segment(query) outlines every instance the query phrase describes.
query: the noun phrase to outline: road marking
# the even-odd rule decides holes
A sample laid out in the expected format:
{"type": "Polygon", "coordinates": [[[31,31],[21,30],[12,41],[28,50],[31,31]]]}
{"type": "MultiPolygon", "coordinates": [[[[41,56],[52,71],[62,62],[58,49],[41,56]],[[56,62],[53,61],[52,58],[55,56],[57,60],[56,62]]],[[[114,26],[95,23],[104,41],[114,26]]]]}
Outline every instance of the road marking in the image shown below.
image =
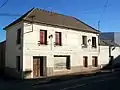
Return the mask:
{"type": "Polygon", "coordinates": [[[88,84],[79,84],[81,85],[71,86],[73,87],[67,87],[59,90],[66,90],[75,88],[80,87],[87,85],[88,84]]]}
{"type": "Polygon", "coordinates": [[[111,77],[113,78],[108,78],[103,80],[95,81],[94,81],[90,83],[82,84],[73,86],[60,89],[58,90],[66,90],[73,89],[79,87],[85,86],[90,84],[103,82],[109,80],[117,78],[115,77],[111,77]]]}

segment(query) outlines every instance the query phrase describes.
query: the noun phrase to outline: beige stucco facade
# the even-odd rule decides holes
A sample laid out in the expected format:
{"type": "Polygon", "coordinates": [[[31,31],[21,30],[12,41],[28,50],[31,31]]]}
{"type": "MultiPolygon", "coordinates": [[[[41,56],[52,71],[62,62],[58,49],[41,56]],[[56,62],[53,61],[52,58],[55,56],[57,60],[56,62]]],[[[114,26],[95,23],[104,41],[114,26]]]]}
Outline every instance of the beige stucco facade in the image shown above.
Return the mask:
{"type": "MultiPolygon", "coordinates": [[[[51,76],[64,74],[78,72],[89,71],[97,69],[99,69],[99,65],[101,65],[100,57],[100,52],[98,44],[98,34],[94,33],[78,31],[70,29],[63,28],[50,26],[37,24],[30,24],[21,22],[19,23],[14,25],[8,28],[6,34],[6,67],[12,69],[12,71],[18,74],[23,78],[33,78],[33,57],[36,56],[46,56],[46,76],[51,76]],[[68,70],[66,69],[56,70],[54,67],[55,59],[54,55],[61,56],[70,56],[70,67],[72,67],[68,70]],[[96,37],[97,48],[92,48],[92,42],[87,42],[87,48],[82,48],[82,35],[88,36],[87,37],[87,41],[90,40],[92,40],[92,37],[96,37]],[[47,30],[47,45],[39,45],[38,42],[40,38],[40,30],[47,30]],[[62,34],[62,46],[56,46],[54,45],[55,39],[55,31],[61,32],[62,34]],[[20,27],[22,30],[21,39],[21,43],[20,45],[16,45],[16,32],[20,27]],[[20,66],[21,68],[21,72],[15,72],[16,64],[16,56],[20,56],[21,57],[20,61],[21,60],[20,66]],[[94,56],[98,57],[98,67],[93,67],[92,64],[92,56],[94,56]],[[88,58],[88,66],[87,68],[83,67],[83,56],[87,56],[88,58]],[[31,73],[28,75],[24,77],[24,73],[23,72],[29,70],[31,70],[31,73]],[[49,35],[53,35],[53,38],[49,38],[49,35]]],[[[8,68],[7,70],[9,71],[8,68]]],[[[16,75],[15,73],[14,75],[16,75]]]]}

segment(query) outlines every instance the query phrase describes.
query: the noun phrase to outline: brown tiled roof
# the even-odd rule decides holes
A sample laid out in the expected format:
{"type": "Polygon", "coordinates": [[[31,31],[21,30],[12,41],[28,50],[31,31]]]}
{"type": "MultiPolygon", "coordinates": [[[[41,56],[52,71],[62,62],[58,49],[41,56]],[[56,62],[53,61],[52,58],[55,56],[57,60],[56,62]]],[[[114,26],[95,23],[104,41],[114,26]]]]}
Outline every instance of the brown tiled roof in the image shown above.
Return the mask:
{"type": "Polygon", "coordinates": [[[120,45],[116,44],[114,41],[110,40],[100,40],[100,45],[103,46],[111,46],[120,47],[120,45]]]}
{"type": "Polygon", "coordinates": [[[4,28],[5,29],[14,24],[22,20],[28,21],[32,22],[31,21],[43,24],[51,25],[56,26],[67,28],[73,29],[74,30],[78,30],[88,32],[98,33],[98,31],[90,26],[77,19],[73,17],[60,14],[53,12],[51,12],[39,9],[32,9],[29,11],[21,17],[14,22],[4,28]],[[33,17],[33,21],[32,19],[31,17],[33,17]]]}

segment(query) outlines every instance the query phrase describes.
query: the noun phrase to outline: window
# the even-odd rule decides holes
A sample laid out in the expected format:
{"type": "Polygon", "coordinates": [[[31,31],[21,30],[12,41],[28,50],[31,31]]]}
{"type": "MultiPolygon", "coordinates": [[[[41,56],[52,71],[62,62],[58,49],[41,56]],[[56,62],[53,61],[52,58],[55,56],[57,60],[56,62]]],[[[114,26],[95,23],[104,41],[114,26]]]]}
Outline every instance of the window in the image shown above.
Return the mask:
{"type": "Polygon", "coordinates": [[[16,56],[16,68],[19,73],[20,71],[20,56],[16,56]]]}
{"type": "Polygon", "coordinates": [[[70,56],[67,56],[66,65],[66,69],[70,69],[71,68],[70,65],[70,56]]]}
{"type": "Polygon", "coordinates": [[[97,67],[98,65],[98,58],[95,56],[93,56],[92,59],[92,66],[97,67]]]}
{"type": "Polygon", "coordinates": [[[87,36],[82,36],[82,42],[83,46],[81,47],[86,48],[87,48],[87,36]]]}
{"type": "Polygon", "coordinates": [[[92,47],[96,48],[97,47],[96,44],[96,37],[92,37],[92,47]]]}
{"type": "Polygon", "coordinates": [[[17,32],[17,44],[21,44],[21,29],[18,29],[17,32]]]}
{"type": "Polygon", "coordinates": [[[47,31],[45,30],[40,30],[40,44],[48,45],[47,44],[47,31]]]}
{"type": "Polygon", "coordinates": [[[62,43],[62,36],[61,32],[55,32],[55,45],[60,45],[61,47],[62,43]]]}
{"type": "Polygon", "coordinates": [[[83,58],[83,65],[84,67],[88,67],[88,58],[89,57],[85,56],[83,58]]]}
{"type": "Polygon", "coordinates": [[[55,54],[54,59],[54,69],[57,70],[65,70],[65,69],[69,70],[71,68],[70,63],[70,56],[56,56],[55,54]]]}

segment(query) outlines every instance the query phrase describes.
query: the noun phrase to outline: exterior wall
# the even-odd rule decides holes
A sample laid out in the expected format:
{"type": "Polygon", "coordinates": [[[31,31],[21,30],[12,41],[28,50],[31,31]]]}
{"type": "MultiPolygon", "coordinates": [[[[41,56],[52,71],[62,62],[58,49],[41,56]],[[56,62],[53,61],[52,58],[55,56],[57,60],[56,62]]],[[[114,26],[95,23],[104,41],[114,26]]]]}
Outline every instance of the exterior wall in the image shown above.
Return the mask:
{"type": "MultiPolygon", "coordinates": [[[[24,23],[23,44],[23,71],[32,70],[33,72],[33,56],[47,56],[47,74],[48,76],[61,74],[61,73],[65,72],[66,75],[66,73],[79,72],[86,70],[98,69],[97,68],[93,68],[91,67],[92,63],[92,56],[98,56],[99,54],[98,39],[98,35],[93,33],[82,32],[78,31],[74,31],[70,29],[65,29],[54,27],[46,26],[35,24],[34,24],[32,29],[32,25],[27,23],[24,23]],[[54,70],[54,55],[70,55],[71,63],[71,68],[72,69],[63,71],[63,70],[58,71],[54,70]],[[82,43],[82,35],[86,35],[88,39],[92,39],[92,35],[94,37],[96,37],[97,43],[97,48],[91,48],[91,43],[93,42],[88,43],[88,48],[84,48],[84,50],[81,45],[82,43]],[[38,45],[39,37],[39,33],[40,29],[45,30],[47,30],[47,39],[48,45],[38,45]],[[62,46],[56,46],[54,45],[55,39],[55,31],[62,32],[62,46]],[[82,70],[81,71],[81,67],[83,67],[83,56],[88,56],[88,63],[90,68],[82,68],[82,70]],[[53,37],[54,38],[50,39],[48,38],[52,33],[53,37]]],[[[33,77],[33,73],[31,73],[27,78],[31,78],[33,77]]],[[[99,62],[98,62],[99,64],[101,63],[99,62]]]]}
{"type": "Polygon", "coordinates": [[[109,46],[100,46],[100,53],[99,57],[100,63],[101,65],[105,65],[109,64],[109,46]]]}
{"type": "Polygon", "coordinates": [[[21,36],[21,44],[19,45],[16,44],[17,36],[17,30],[21,28],[21,33],[23,33],[22,30],[23,32],[23,25],[22,22],[18,23],[13,26],[9,27],[6,31],[6,57],[5,64],[6,70],[5,70],[7,74],[11,75],[12,76],[19,76],[19,74],[21,78],[21,72],[18,72],[16,70],[16,56],[20,56],[21,60],[20,59],[21,70],[22,72],[23,67],[22,69],[23,62],[22,59],[23,61],[22,57],[23,59],[22,55],[23,57],[22,52],[22,48],[23,44],[22,41],[23,43],[22,39],[23,35],[22,37],[23,34],[21,36]]]}
{"type": "MultiPolygon", "coordinates": [[[[109,46],[100,46],[100,55],[99,56],[100,64],[104,66],[104,65],[108,65],[109,63],[109,59],[110,61],[109,56],[109,46]]],[[[113,65],[118,64],[120,64],[120,47],[114,47],[116,48],[112,47],[111,50],[111,56],[115,57],[114,58],[113,61],[113,65]],[[113,48],[114,48],[114,49],[113,50],[113,48]]]]}
{"type": "MultiPolygon", "coordinates": [[[[113,40],[116,44],[120,45],[120,38],[119,40],[120,36],[120,32],[108,32],[106,33],[107,32],[103,33],[100,35],[100,38],[103,40],[113,40]]],[[[116,48],[112,50],[111,48],[111,56],[115,57],[114,58],[114,64],[119,64],[120,62],[120,47],[114,47],[116,48]]],[[[113,46],[112,48],[114,48],[113,46]]]]}
{"type": "Polygon", "coordinates": [[[114,47],[116,48],[112,50],[113,46],[111,49],[111,56],[114,56],[114,64],[120,64],[120,47],[114,47]]]}
{"type": "Polygon", "coordinates": [[[5,49],[6,41],[4,41],[0,43],[0,71],[3,75],[4,73],[5,61],[5,49]]]}

